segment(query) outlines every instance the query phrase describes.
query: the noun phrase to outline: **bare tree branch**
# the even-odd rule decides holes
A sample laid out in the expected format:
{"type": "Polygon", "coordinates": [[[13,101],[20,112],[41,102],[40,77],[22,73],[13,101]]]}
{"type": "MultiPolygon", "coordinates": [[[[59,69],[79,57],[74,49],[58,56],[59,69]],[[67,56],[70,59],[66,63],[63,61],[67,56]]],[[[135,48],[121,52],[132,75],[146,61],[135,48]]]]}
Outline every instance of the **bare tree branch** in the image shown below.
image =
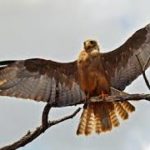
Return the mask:
{"type": "MultiPolygon", "coordinates": [[[[106,102],[110,102],[125,101],[134,101],[145,100],[150,101],[150,94],[126,94],[124,95],[110,96],[106,97],[105,100],[106,102]]],[[[94,97],[90,98],[90,102],[96,102],[105,101],[101,99],[100,99],[99,95],[98,97],[94,97]]]]}
{"type": "MultiPolygon", "coordinates": [[[[51,108],[50,104],[46,104],[46,106],[44,108],[42,116],[42,125],[38,127],[33,131],[32,132],[30,131],[20,139],[16,142],[7,146],[0,148],[0,150],[14,150],[18,148],[22,147],[36,139],[39,136],[43,133],[49,128],[52,126],[62,122],[69,119],[73,118],[80,110],[80,108],[79,108],[72,114],[58,120],[50,121],[48,121],[48,115],[51,108]]],[[[123,94],[125,95],[110,96],[106,97],[105,100],[106,102],[123,101],[131,100],[134,101],[145,100],[150,101],[150,94],[123,94]]],[[[92,102],[97,102],[104,101],[99,97],[93,97],[89,100],[92,102]]]]}
{"type": "MultiPolygon", "coordinates": [[[[20,139],[16,142],[7,146],[0,148],[0,150],[14,150],[18,148],[22,147],[36,139],[39,136],[43,133],[49,128],[52,126],[62,122],[69,119],[73,118],[80,110],[80,108],[79,108],[72,114],[58,120],[50,121],[48,121],[48,115],[51,108],[51,106],[50,104],[46,104],[46,106],[44,108],[42,116],[42,125],[38,127],[33,131],[28,131],[26,135],[25,135],[20,139]]],[[[134,101],[145,100],[150,101],[150,94],[129,94],[123,93],[123,95],[111,96],[106,97],[105,100],[106,102],[123,101],[131,100],[134,101]]],[[[98,102],[103,101],[98,95],[97,97],[93,97],[89,100],[92,102],[98,102]]]]}
{"type": "Polygon", "coordinates": [[[67,120],[73,118],[80,110],[80,108],[79,108],[70,115],[64,117],[60,119],[53,121],[48,121],[48,115],[49,111],[51,108],[52,107],[48,104],[46,104],[46,106],[44,108],[42,116],[42,125],[36,128],[35,130],[31,132],[32,131],[28,131],[26,135],[25,135],[20,139],[12,144],[8,145],[9,146],[5,146],[1,148],[0,149],[1,150],[14,150],[18,148],[22,147],[31,142],[34,140],[43,133],[49,128],[52,126],[67,120]]]}

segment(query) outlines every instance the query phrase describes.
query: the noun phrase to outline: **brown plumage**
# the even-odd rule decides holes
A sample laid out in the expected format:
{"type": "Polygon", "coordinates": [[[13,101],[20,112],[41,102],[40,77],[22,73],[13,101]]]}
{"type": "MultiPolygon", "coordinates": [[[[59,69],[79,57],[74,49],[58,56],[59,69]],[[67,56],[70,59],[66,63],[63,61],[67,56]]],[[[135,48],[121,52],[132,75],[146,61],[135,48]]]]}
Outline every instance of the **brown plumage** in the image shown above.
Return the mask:
{"type": "MultiPolygon", "coordinates": [[[[111,95],[110,84],[110,79],[108,75],[105,71],[104,64],[103,64],[101,56],[97,42],[92,40],[88,40],[84,42],[84,50],[80,53],[77,64],[79,77],[79,83],[81,88],[86,94],[87,98],[94,96],[106,94],[107,95],[111,95]]],[[[77,135],[83,134],[88,135],[95,131],[97,133],[109,131],[111,130],[113,126],[115,127],[119,126],[119,121],[117,117],[116,112],[124,120],[128,118],[128,112],[132,112],[134,110],[134,106],[133,106],[128,102],[110,102],[108,103],[104,101],[105,102],[88,103],[84,108],[77,131],[77,135]]]]}
{"type": "MultiPolygon", "coordinates": [[[[32,99],[36,101],[41,101],[50,103],[54,107],[58,107],[71,106],[79,103],[83,103],[87,99],[92,96],[98,95],[111,94],[110,90],[110,86],[122,91],[134,80],[142,73],[139,63],[136,57],[137,54],[143,67],[148,60],[150,55],[150,24],[145,27],[141,29],[136,32],[121,46],[115,50],[107,53],[99,53],[97,50],[98,47],[94,50],[92,56],[87,62],[83,64],[83,71],[85,75],[82,77],[82,66],[79,71],[78,63],[80,62],[80,58],[76,61],[67,63],[61,63],[37,58],[33,59],[14,61],[0,61],[0,96],[10,96],[27,99],[32,99]],[[88,67],[89,71],[86,72],[88,67]]],[[[108,104],[104,102],[101,103],[92,103],[86,106],[83,112],[84,112],[81,118],[83,121],[82,125],[83,131],[80,133],[88,135],[92,132],[100,133],[103,131],[111,130],[115,126],[119,126],[118,115],[125,120],[129,116],[129,112],[134,111],[135,107],[128,102],[118,103],[114,103],[108,104]]],[[[150,65],[150,61],[146,64],[145,71],[150,65]]],[[[86,56],[87,52],[83,50],[83,52],[86,56]]]]}

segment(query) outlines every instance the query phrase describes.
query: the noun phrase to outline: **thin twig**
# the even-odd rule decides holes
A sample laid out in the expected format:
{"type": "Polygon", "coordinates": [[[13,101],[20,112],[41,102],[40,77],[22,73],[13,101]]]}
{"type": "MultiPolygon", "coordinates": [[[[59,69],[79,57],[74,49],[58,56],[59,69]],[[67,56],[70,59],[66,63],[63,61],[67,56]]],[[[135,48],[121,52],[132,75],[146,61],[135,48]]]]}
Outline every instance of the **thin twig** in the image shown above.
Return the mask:
{"type": "Polygon", "coordinates": [[[141,71],[146,84],[149,90],[150,90],[150,84],[146,76],[145,71],[146,68],[150,60],[150,56],[149,58],[145,64],[144,67],[143,67],[139,58],[137,54],[136,56],[137,60],[138,60],[141,71]]]}
{"type": "Polygon", "coordinates": [[[148,67],[150,62],[150,55],[149,57],[143,68],[145,71],[148,67]]]}

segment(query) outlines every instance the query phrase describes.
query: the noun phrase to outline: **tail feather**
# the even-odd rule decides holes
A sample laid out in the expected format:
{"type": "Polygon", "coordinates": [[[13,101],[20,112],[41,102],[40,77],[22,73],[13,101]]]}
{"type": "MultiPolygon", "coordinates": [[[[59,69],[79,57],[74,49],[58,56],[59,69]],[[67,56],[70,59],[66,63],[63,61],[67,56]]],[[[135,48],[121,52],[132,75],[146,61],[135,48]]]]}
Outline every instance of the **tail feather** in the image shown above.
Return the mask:
{"type": "Polygon", "coordinates": [[[93,106],[95,105],[91,103],[92,104],[88,105],[88,106],[87,110],[88,108],[87,116],[87,120],[85,128],[85,135],[88,135],[92,133],[94,129],[95,125],[95,121],[94,108],[93,106]]]}
{"type": "Polygon", "coordinates": [[[129,102],[127,101],[125,102],[120,102],[120,103],[125,110],[129,112],[131,112],[135,111],[135,107],[129,102]]]}
{"type": "Polygon", "coordinates": [[[116,110],[121,118],[124,120],[128,119],[128,113],[122,106],[120,102],[116,102],[118,103],[114,102],[114,105],[116,110]]]}
{"type": "Polygon", "coordinates": [[[109,113],[111,122],[114,127],[118,127],[120,124],[116,114],[114,110],[111,111],[110,109],[109,113]]]}
{"type": "MultiPolygon", "coordinates": [[[[120,102],[120,103],[124,109],[128,112],[132,112],[135,111],[135,107],[129,102],[127,101],[123,101],[125,102],[120,102]]],[[[112,87],[111,88],[111,94],[114,95],[128,95],[128,94],[122,91],[116,89],[112,87]]]]}
{"type": "Polygon", "coordinates": [[[112,128],[113,127],[118,127],[120,123],[116,113],[123,119],[127,119],[129,115],[128,113],[134,111],[135,109],[133,105],[128,102],[108,102],[110,103],[104,102],[94,102],[96,103],[91,103],[85,108],[84,109],[81,116],[79,125],[77,131],[77,135],[88,135],[92,133],[93,132],[95,132],[99,134],[102,132],[110,131],[112,128]]]}
{"type": "Polygon", "coordinates": [[[111,110],[110,104],[111,105],[113,104],[109,103],[103,102],[98,102],[96,103],[91,103],[85,108],[84,109],[81,116],[79,125],[77,131],[77,135],[83,134],[84,135],[88,135],[92,133],[93,132],[99,133],[109,131],[112,129],[112,124],[111,119],[109,113],[111,110]]]}
{"type": "Polygon", "coordinates": [[[99,105],[99,110],[98,108],[100,115],[100,120],[102,125],[101,128],[102,132],[104,132],[108,131],[112,129],[112,126],[109,114],[109,108],[110,110],[109,105],[111,105],[105,102],[101,102],[96,104],[99,105]]]}
{"type": "MultiPolygon", "coordinates": [[[[98,135],[99,134],[102,132],[102,122],[100,120],[101,117],[99,112],[99,108],[97,108],[94,110],[95,114],[95,131],[98,135]]],[[[97,107],[97,106],[96,105],[96,107],[97,107]]]]}
{"type": "Polygon", "coordinates": [[[87,118],[88,110],[87,108],[84,108],[81,116],[79,125],[76,133],[77,135],[84,134],[85,134],[85,130],[87,122],[87,118]]]}

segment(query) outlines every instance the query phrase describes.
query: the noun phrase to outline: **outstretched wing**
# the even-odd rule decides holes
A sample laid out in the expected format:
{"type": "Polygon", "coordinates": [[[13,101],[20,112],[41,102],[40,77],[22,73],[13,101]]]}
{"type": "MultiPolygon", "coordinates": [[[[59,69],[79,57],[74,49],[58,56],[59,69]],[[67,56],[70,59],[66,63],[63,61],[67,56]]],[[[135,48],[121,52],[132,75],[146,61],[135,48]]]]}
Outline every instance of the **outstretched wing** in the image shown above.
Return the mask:
{"type": "Polygon", "coordinates": [[[127,85],[128,85],[134,80],[142,73],[140,65],[141,62],[142,68],[146,70],[150,65],[150,24],[145,27],[141,29],[134,33],[132,37],[131,37],[120,47],[113,51],[106,53],[102,54],[102,58],[103,60],[104,66],[110,77],[112,86],[117,89],[122,90],[124,90],[127,85]],[[137,58],[138,57],[140,61],[140,64],[137,58]]]}
{"type": "Polygon", "coordinates": [[[77,69],[76,62],[66,63],[59,63],[48,60],[40,59],[27,59],[29,60],[19,61],[8,61],[0,62],[0,95],[5,96],[10,96],[23,98],[28,99],[32,99],[38,101],[42,101],[51,103],[54,106],[60,107],[63,106],[72,105],[78,103],[80,103],[85,97],[84,93],[81,90],[79,84],[78,86],[77,69]]]}

